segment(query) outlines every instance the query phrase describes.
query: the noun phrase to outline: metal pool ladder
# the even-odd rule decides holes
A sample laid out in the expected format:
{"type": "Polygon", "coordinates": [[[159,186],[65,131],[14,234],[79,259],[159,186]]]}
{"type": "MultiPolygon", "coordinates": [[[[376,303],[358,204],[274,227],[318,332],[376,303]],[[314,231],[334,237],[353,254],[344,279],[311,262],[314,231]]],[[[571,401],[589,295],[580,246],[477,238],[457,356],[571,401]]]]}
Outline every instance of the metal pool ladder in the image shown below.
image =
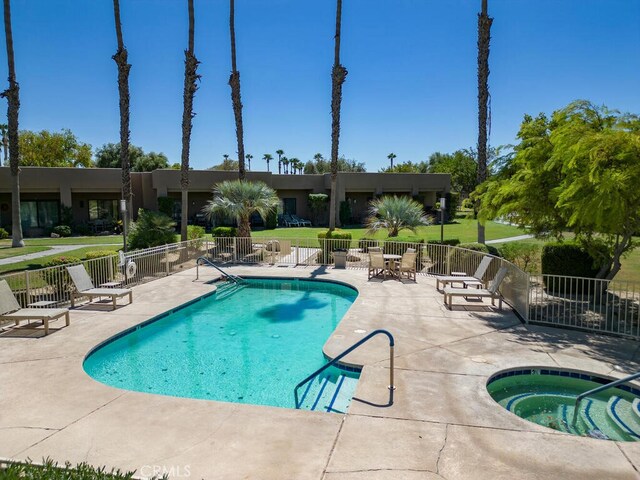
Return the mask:
{"type": "Polygon", "coordinates": [[[294,389],[295,405],[296,410],[300,408],[300,403],[298,395],[299,388],[313,379],[325,370],[336,363],[344,357],[375,336],[382,334],[387,336],[389,340],[389,349],[390,353],[389,357],[390,379],[390,383],[388,387],[390,391],[390,400],[389,405],[393,404],[393,393],[395,389],[394,382],[394,346],[395,344],[393,335],[388,331],[383,329],[379,329],[372,332],[334,358],[329,362],[298,383],[294,389]]]}
{"type": "Polygon", "coordinates": [[[588,391],[581,394],[576,397],[572,421],[572,427],[576,427],[575,426],[577,419],[577,413],[582,399],[593,394],[598,393],[607,389],[613,387],[626,383],[640,377],[640,371],[633,374],[618,380],[612,381],[606,384],[600,386],[588,391]]]}
{"type": "Polygon", "coordinates": [[[237,284],[241,284],[245,282],[241,277],[231,274],[223,270],[207,258],[202,256],[196,259],[196,280],[200,279],[199,278],[199,264],[205,263],[213,267],[217,270],[228,279],[233,282],[237,284]]]}

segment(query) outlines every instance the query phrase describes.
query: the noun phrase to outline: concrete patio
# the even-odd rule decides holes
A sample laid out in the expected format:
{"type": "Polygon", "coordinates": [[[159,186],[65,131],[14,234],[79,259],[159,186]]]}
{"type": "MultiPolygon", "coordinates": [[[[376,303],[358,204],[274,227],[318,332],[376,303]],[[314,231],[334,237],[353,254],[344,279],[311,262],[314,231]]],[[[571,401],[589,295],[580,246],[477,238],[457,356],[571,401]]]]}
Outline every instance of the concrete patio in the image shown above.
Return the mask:
{"type": "Polygon", "coordinates": [[[323,348],[332,357],[376,328],[388,328],[396,338],[396,386],[393,405],[389,405],[388,343],[380,336],[347,357],[346,362],[365,366],[347,416],[295,410],[171,397],[120,390],[98,383],[83,372],[82,361],[90,349],[112,335],[212,290],[205,282],[216,277],[212,268],[200,267],[200,280],[195,282],[195,270],[189,270],[134,288],[134,303],[111,312],[96,307],[73,309],[69,328],[61,320],[51,324],[51,334],[44,338],[41,326],[13,328],[0,334],[0,457],[40,460],[44,457],[138,471],[136,475],[149,476],[165,470],[175,478],[236,479],[507,479],[637,479],[640,465],[640,443],[622,443],[570,436],[529,423],[500,408],[484,388],[488,377],[501,369],[522,366],[544,366],[582,369],[618,378],[640,367],[639,343],[616,338],[524,325],[507,309],[501,312],[483,304],[458,299],[453,311],[446,310],[432,278],[419,276],[418,283],[374,280],[368,282],[366,271],[317,268],[230,267],[234,274],[329,279],[348,283],[360,290],[358,298],[323,348]]]}

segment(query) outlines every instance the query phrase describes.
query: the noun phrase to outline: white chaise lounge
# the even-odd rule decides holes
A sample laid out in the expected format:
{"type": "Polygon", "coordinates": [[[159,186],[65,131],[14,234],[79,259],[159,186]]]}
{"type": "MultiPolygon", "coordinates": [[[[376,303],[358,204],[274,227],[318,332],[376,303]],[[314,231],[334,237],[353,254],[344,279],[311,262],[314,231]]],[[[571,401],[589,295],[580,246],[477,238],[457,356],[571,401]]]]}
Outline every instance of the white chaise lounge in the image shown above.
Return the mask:
{"type": "Polygon", "coordinates": [[[504,279],[507,273],[506,267],[501,267],[496,275],[487,289],[471,289],[447,287],[444,290],[444,305],[451,310],[453,297],[489,297],[493,306],[495,306],[495,299],[499,299],[499,308],[502,309],[502,296],[499,290],[500,285],[504,279]]]}
{"type": "Polygon", "coordinates": [[[21,320],[39,320],[43,322],[45,335],[49,334],[49,321],[65,316],[65,322],[68,327],[70,323],[69,310],[65,308],[22,308],[13,294],[6,280],[0,280],[0,320],[7,320],[14,321],[17,326],[21,320]]]}
{"type": "Polygon", "coordinates": [[[119,288],[95,288],[89,275],[83,265],[74,265],[66,268],[76,289],[71,295],[71,306],[75,307],[75,299],[83,297],[89,297],[89,302],[94,297],[111,297],[114,311],[116,308],[116,303],[117,299],[127,296],[129,297],[129,304],[132,303],[132,290],[119,288]]]}
{"type": "Polygon", "coordinates": [[[452,275],[450,276],[436,277],[436,286],[437,290],[440,290],[440,283],[444,286],[448,284],[456,282],[465,283],[474,283],[472,284],[482,283],[484,274],[485,274],[493,258],[485,255],[481,261],[475,272],[472,276],[460,276],[452,275]]]}

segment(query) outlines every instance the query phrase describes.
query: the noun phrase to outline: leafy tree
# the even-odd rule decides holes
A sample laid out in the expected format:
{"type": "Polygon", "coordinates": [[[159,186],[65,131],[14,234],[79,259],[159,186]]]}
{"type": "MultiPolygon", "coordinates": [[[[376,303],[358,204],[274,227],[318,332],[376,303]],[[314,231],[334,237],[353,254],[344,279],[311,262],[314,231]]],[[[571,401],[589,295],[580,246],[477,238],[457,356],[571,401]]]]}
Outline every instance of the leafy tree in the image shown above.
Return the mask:
{"type": "Polygon", "coordinates": [[[426,169],[426,173],[447,173],[451,174],[451,187],[453,191],[459,192],[462,196],[467,196],[476,188],[478,179],[477,172],[478,166],[476,160],[473,155],[469,150],[459,150],[451,154],[444,154],[437,152],[430,156],[426,169]]]}
{"type": "Polygon", "coordinates": [[[221,213],[236,219],[238,223],[237,237],[251,237],[250,216],[257,212],[265,221],[269,212],[277,208],[279,201],[277,193],[263,182],[252,182],[241,180],[225,181],[218,184],[214,190],[214,198],[202,209],[209,219],[213,218],[216,214],[221,213]]]}
{"type": "Polygon", "coordinates": [[[126,200],[129,207],[127,210],[127,215],[131,220],[132,200],[132,192],[130,172],[131,165],[129,155],[130,130],[129,129],[130,119],[129,102],[130,104],[129,85],[129,73],[131,66],[128,62],[128,54],[127,50],[124,46],[120,13],[119,0],[114,0],[114,12],[117,42],[117,52],[111,57],[117,65],[118,75],[119,108],[120,114],[120,164],[122,171],[122,197],[126,200]]]}
{"type": "Polygon", "coordinates": [[[46,130],[38,132],[26,131],[20,132],[20,164],[26,166],[55,167],[93,167],[91,156],[92,154],[91,145],[80,142],[70,130],[65,129],[58,133],[52,133],[46,130]]]}
{"type": "Polygon", "coordinates": [[[150,153],[145,154],[140,157],[136,158],[132,165],[132,170],[138,172],[149,172],[158,169],[164,169],[169,167],[168,159],[164,153],[148,152],[150,153]]]}
{"type": "Polygon", "coordinates": [[[19,177],[20,169],[19,132],[19,109],[20,105],[19,96],[19,85],[16,78],[12,31],[11,23],[10,0],[4,0],[3,4],[4,8],[4,24],[7,56],[8,68],[8,78],[9,84],[8,88],[1,93],[0,97],[7,99],[8,107],[7,115],[8,119],[9,163],[11,176],[12,214],[12,247],[23,247],[24,245],[21,222],[20,203],[20,194],[19,177]]]}
{"type": "Polygon", "coordinates": [[[210,170],[237,171],[239,167],[237,160],[230,159],[228,155],[225,155],[223,161],[219,164],[210,167],[210,170]]]}
{"type": "Polygon", "coordinates": [[[348,71],[340,62],[341,21],[342,5],[342,0],[337,0],[336,23],[336,29],[334,39],[334,62],[332,70],[332,86],[331,105],[332,117],[331,140],[331,188],[330,205],[329,232],[332,232],[335,228],[337,201],[337,176],[339,169],[338,161],[339,157],[340,115],[342,95],[342,86],[347,77],[348,71]]]}
{"type": "Polygon", "coordinates": [[[243,130],[242,107],[240,85],[240,74],[237,69],[236,56],[235,29],[235,4],[234,0],[230,0],[230,37],[231,53],[232,71],[228,82],[231,88],[231,97],[235,120],[236,130],[238,161],[239,180],[244,180],[245,176],[245,158],[244,147],[243,130]]]}
{"type": "Polygon", "coordinates": [[[189,176],[190,150],[190,146],[192,127],[192,121],[195,114],[193,111],[193,100],[198,87],[197,83],[201,77],[197,73],[197,68],[200,63],[195,56],[194,35],[195,23],[194,4],[194,0],[188,0],[188,47],[185,51],[185,66],[183,96],[182,132],[181,171],[181,203],[182,207],[181,212],[181,241],[186,241],[188,236],[187,222],[188,216],[188,189],[190,181],[189,176]]]}
{"type": "Polygon", "coordinates": [[[410,161],[398,163],[391,167],[387,167],[380,169],[380,173],[427,173],[427,163],[425,162],[414,163],[410,161]]]}
{"type": "Polygon", "coordinates": [[[515,148],[515,153],[498,175],[478,188],[474,194],[480,201],[480,219],[504,217],[517,224],[528,227],[537,237],[554,236],[561,239],[566,230],[572,230],[577,241],[599,260],[598,278],[612,279],[620,269],[622,256],[635,247],[632,238],[640,229],[640,189],[637,184],[640,177],[640,117],[609,110],[584,101],[577,101],[554,113],[549,120],[543,113],[536,117],[525,116],[518,135],[520,142],[515,148]]]}
{"type": "MultiPolygon", "coordinates": [[[[304,166],[304,174],[320,174],[331,173],[331,163],[325,159],[320,154],[316,154],[313,161],[307,161],[304,166]]],[[[352,172],[356,173],[366,172],[366,168],[364,162],[358,162],[353,159],[347,159],[343,156],[340,156],[337,163],[338,172],[352,172]]]]}
{"type": "MultiPolygon", "coordinates": [[[[153,152],[145,153],[142,148],[129,144],[129,157],[132,171],[151,171],[162,168],[169,168],[169,163],[165,154],[153,152]]],[[[101,168],[121,168],[120,144],[107,143],[95,151],[95,166],[101,168]]]]}
{"type": "MultiPolygon", "coordinates": [[[[477,184],[481,184],[488,178],[487,165],[487,156],[488,128],[490,120],[488,115],[489,89],[488,85],[489,69],[490,31],[493,20],[487,13],[488,7],[488,0],[482,0],[481,5],[481,12],[478,16],[478,40],[477,44],[478,50],[477,62],[478,66],[478,129],[477,184]]],[[[478,221],[478,243],[485,243],[485,229],[483,223],[478,221]]]]}
{"type": "Polygon", "coordinates": [[[428,225],[432,223],[432,219],[424,214],[422,205],[408,197],[399,197],[394,195],[375,199],[370,202],[369,213],[369,217],[365,222],[368,229],[368,234],[373,234],[382,229],[388,230],[388,237],[397,237],[400,230],[405,229],[415,232],[417,227],[424,225],[428,225]]]}

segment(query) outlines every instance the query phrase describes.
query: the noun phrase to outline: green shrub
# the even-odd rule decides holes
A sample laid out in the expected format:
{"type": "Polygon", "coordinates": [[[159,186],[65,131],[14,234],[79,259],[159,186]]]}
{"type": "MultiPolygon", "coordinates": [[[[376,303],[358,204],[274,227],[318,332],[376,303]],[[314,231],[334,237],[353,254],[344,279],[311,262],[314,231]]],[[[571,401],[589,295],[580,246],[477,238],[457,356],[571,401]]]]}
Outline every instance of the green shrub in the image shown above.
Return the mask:
{"type": "Polygon", "coordinates": [[[190,247],[197,249],[200,249],[204,243],[205,232],[205,228],[201,226],[191,225],[187,225],[187,240],[190,241],[190,247]]]}
{"type": "Polygon", "coordinates": [[[464,243],[456,245],[460,248],[486,253],[498,257],[502,256],[498,248],[491,245],[483,244],[473,242],[475,243],[464,243]]]}
{"type": "Polygon", "coordinates": [[[67,237],[71,236],[71,227],[67,225],[58,225],[52,229],[52,233],[54,233],[60,236],[61,237],[67,237]]]}
{"type": "Polygon", "coordinates": [[[462,202],[461,204],[463,209],[472,210],[474,207],[474,202],[469,198],[465,198],[462,202]]]}
{"type": "MultiPolygon", "coordinates": [[[[552,242],[544,245],[542,249],[541,260],[541,270],[543,274],[576,277],[595,278],[599,270],[598,262],[581,246],[575,243],[569,242],[552,242]]],[[[558,294],[570,293],[577,294],[581,294],[585,291],[594,290],[594,286],[587,282],[577,279],[558,279],[548,278],[546,288],[549,293],[558,294]]]]}
{"type": "Polygon", "coordinates": [[[348,225],[351,221],[352,215],[351,206],[348,201],[341,201],[339,207],[339,217],[341,225],[348,225]]]}
{"type": "Polygon", "coordinates": [[[50,260],[43,265],[44,268],[58,266],[62,265],[79,263],[81,261],[79,258],[72,256],[58,256],[60,257],[55,257],[50,260]]]}
{"type": "Polygon", "coordinates": [[[132,226],[128,238],[128,245],[130,249],[141,249],[174,243],[175,239],[175,228],[176,224],[171,218],[164,214],[140,209],[138,213],[138,220],[132,226]]]}
{"type": "Polygon", "coordinates": [[[524,271],[529,273],[536,274],[540,272],[541,250],[541,246],[537,244],[514,242],[504,243],[500,248],[500,251],[503,257],[524,271]]]}
{"type": "Polygon", "coordinates": [[[170,217],[173,217],[174,207],[176,203],[176,199],[169,197],[164,196],[162,197],[158,197],[157,202],[158,200],[158,211],[170,217]]]}
{"type": "Polygon", "coordinates": [[[111,256],[115,256],[115,252],[108,250],[97,250],[93,251],[87,251],[84,257],[86,260],[90,260],[98,258],[106,257],[111,256]]]}
{"type": "Polygon", "coordinates": [[[81,236],[87,236],[91,234],[91,229],[87,223],[81,223],[75,226],[75,233],[81,236]]]}
{"type": "Polygon", "coordinates": [[[319,232],[317,235],[318,240],[321,250],[318,260],[321,263],[332,263],[333,259],[333,252],[338,249],[348,249],[351,243],[352,237],[351,233],[342,231],[336,229],[332,232],[327,231],[325,232],[319,232]]]}
{"type": "Polygon", "coordinates": [[[118,257],[115,252],[108,250],[87,251],[83,259],[88,260],[95,260],[95,259],[111,257],[110,262],[109,260],[92,262],[88,262],[86,265],[87,271],[95,282],[103,283],[108,280],[112,280],[113,276],[117,271],[118,265],[118,257]],[[111,263],[109,271],[105,272],[104,267],[109,265],[111,263]],[[108,272],[107,277],[100,278],[101,273],[103,275],[108,272]]]}
{"type": "Polygon", "coordinates": [[[74,467],[68,462],[63,466],[59,466],[59,464],[48,458],[43,460],[42,465],[33,465],[29,459],[25,462],[8,463],[5,467],[0,467],[0,478],[14,480],[12,479],[51,480],[125,480],[132,479],[135,472],[125,472],[115,469],[108,470],[104,467],[95,467],[85,463],[78,464],[74,467]]]}
{"type": "Polygon", "coordinates": [[[429,240],[426,244],[433,245],[443,245],[456,246],[460,244],[460,240],[456,238],[454,239],[445,239],[444,241],[436,240],[429,240]]]}
{"type": "Polygon", "coordinates": [[[446,211],[447,215],[446,219],[449,221],[453,221],[457,212],[460,200],[460,195],[456,192],[451,192],[446,194],[445,199],[446,197],[446,211]]]}
{"type": "Polygon", "coordinates": [[[238,230],[234,227],[229,227],[219,226],[221,227],[217,227],[213,228],[211,232],[213,237],[236,237],[237,231],[238,230]]]}
{"type": "Polygon", "coordinates": [[[5,239],[9,238],[9,234],[4,228],[0,228],[0,239],[5,239]]]}
{"type": "MultiPolygon", "coordinates": [[[[48,269],[42,270],[41,278],[54,288],[56,298],[61,299],[66,298],[66,295],[73,290],[72,283],[67,271],[64,268],[60,269],[48,269]]],[[[79,258],[71,256],[60,256],[53,258],[44,264],[43,267],[56,267],[71,264],[76,264],[82,262],[79,258]]]]}
{"type": "Polygon", "coordinates": [[[273,209],[268,212],[268,213],[265,220],[265,229],[270,230],[275,229],[277,226],[278,221],[277,220],[277,209],[273,209]]]}

